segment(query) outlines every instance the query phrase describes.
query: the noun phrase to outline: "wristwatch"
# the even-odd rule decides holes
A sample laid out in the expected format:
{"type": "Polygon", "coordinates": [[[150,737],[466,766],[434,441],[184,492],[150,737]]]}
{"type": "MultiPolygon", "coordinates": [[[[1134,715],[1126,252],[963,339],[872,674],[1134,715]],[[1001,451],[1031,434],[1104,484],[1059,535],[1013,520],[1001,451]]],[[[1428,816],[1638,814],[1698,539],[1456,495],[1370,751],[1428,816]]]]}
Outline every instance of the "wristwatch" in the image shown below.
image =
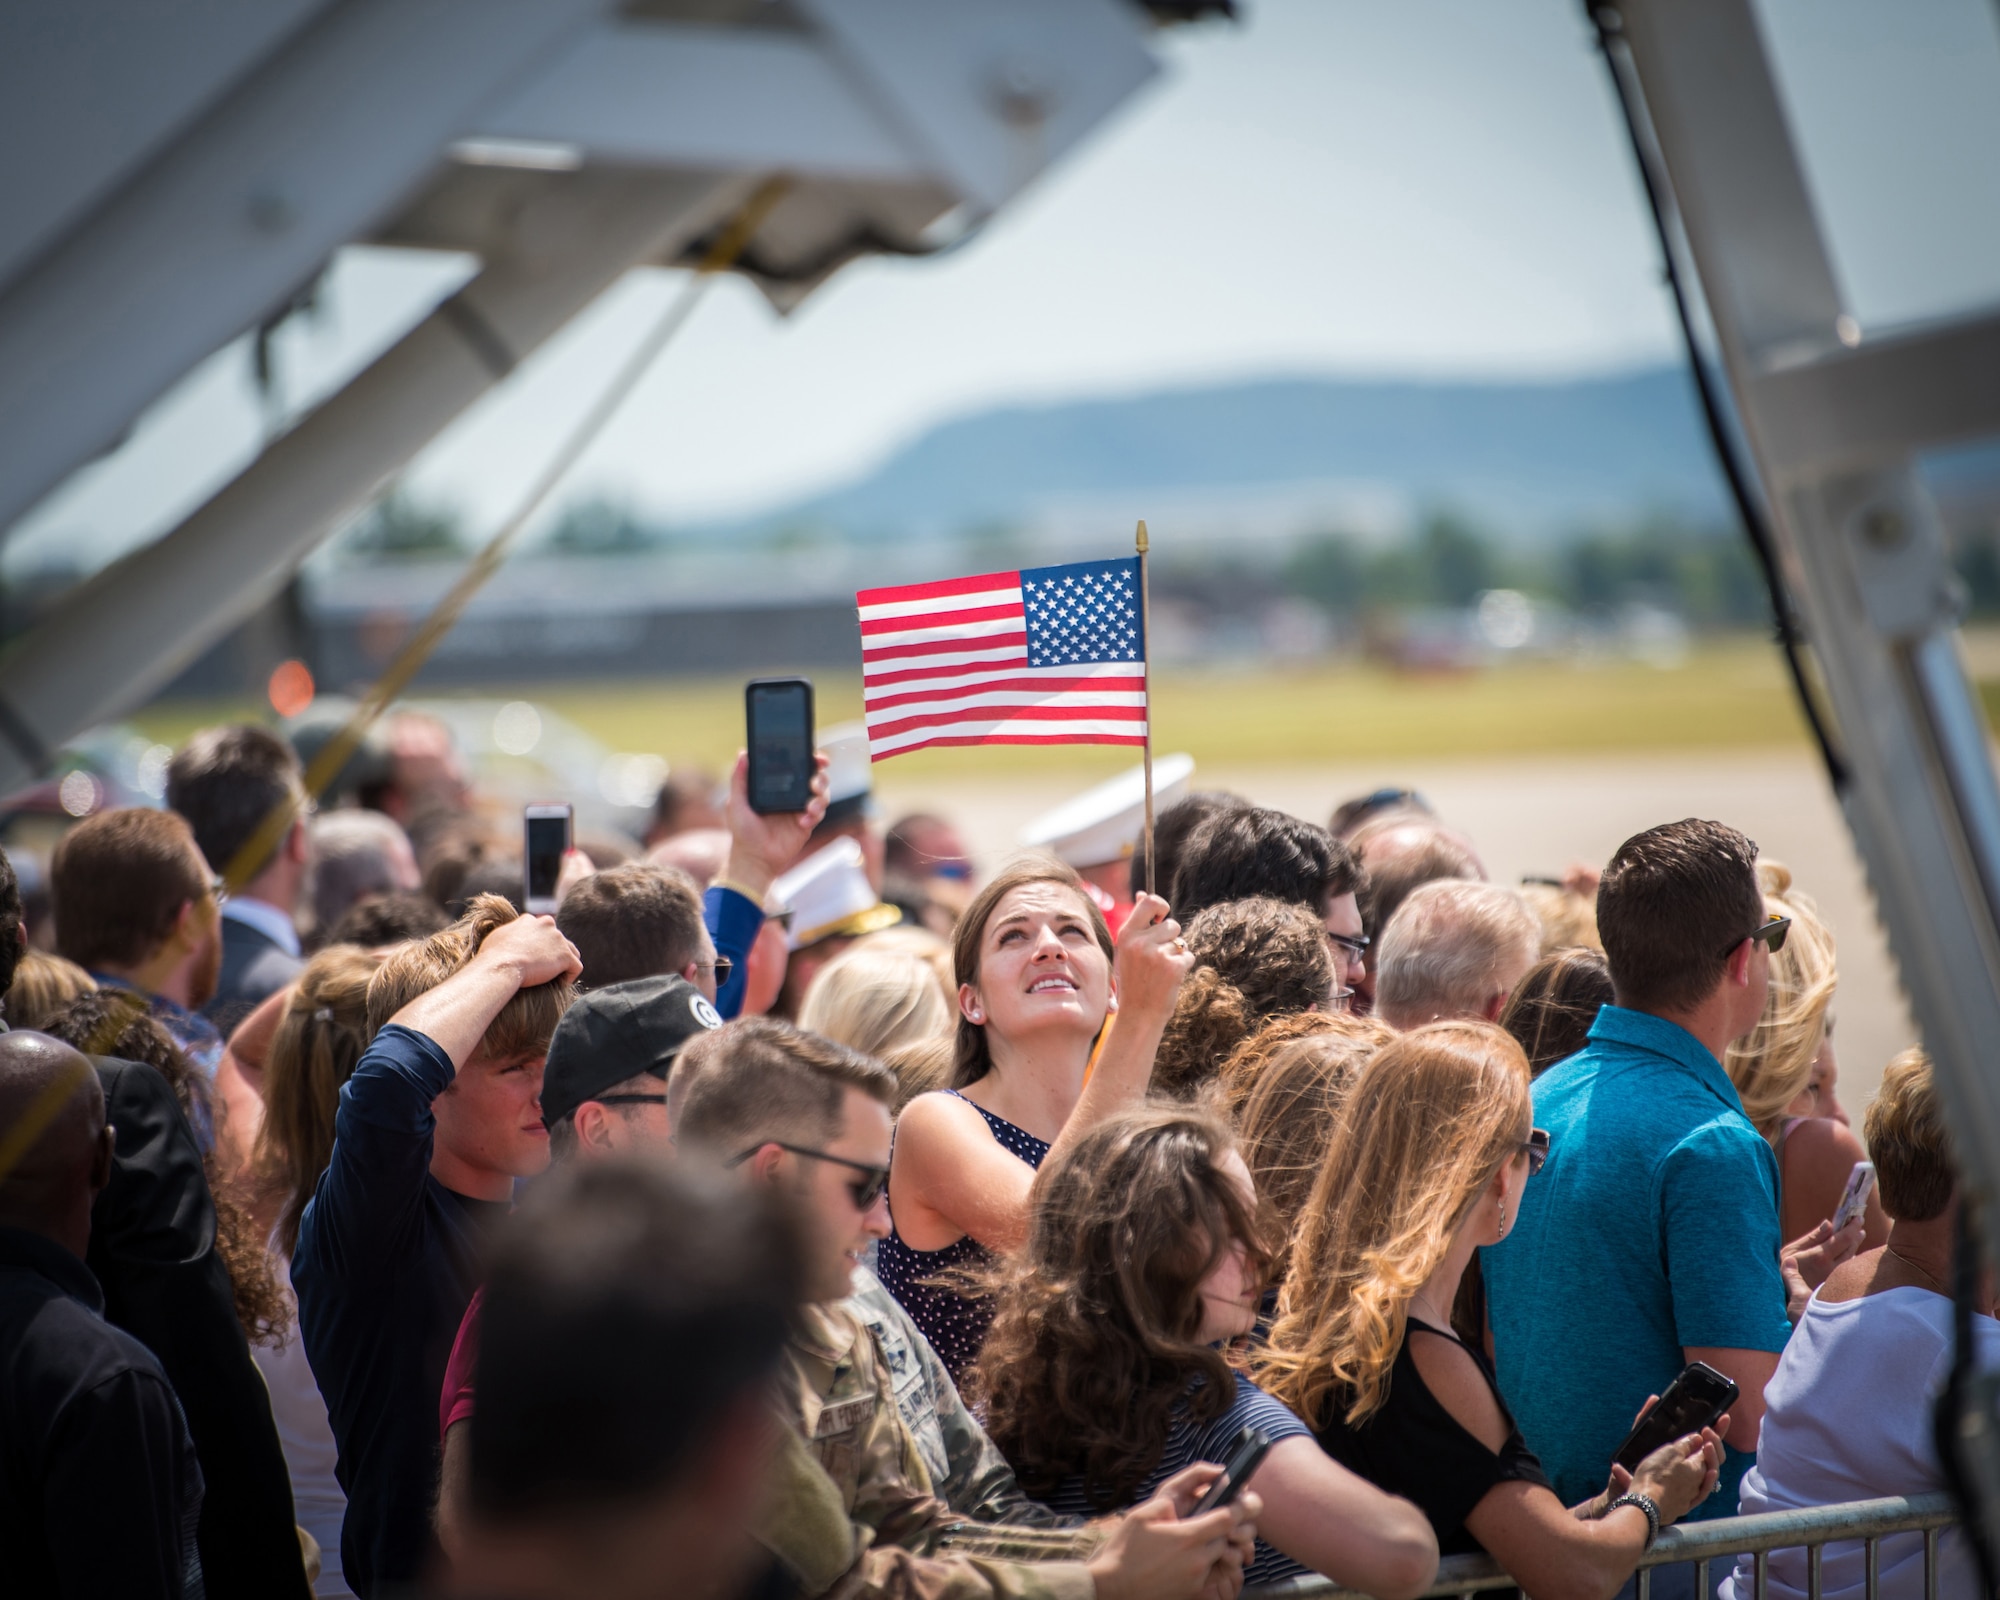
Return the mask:
{"type": "Polygon", "coordinates": [[[1612,1501],[1607,1508],[1607,1513],[1621,1506],[1630,1505],[1640,1509],[1646,1517],[1649,1526],[1644,1548],[1650,1549],[1660,1531],[1661,1521],[1658,1506],[1652,1498],[1644,1494],[1628,1491],[1612,1501]]]}

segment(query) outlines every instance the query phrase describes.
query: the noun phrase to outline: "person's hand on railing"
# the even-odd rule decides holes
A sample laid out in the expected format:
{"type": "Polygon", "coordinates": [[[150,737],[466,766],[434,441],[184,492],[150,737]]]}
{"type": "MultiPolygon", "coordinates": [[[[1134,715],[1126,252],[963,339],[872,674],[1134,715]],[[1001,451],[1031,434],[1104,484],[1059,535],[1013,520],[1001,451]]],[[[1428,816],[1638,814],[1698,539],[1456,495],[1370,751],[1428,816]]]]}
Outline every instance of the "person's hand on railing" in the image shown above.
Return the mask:
{"type": "Polygon", "coordinates": [[[1781,1250],[1781,1268],[1786,1286],[1788,1316],[1795,1325],[1799,1322],[1813,1293],[1839,1265],[1852,1257],[1865,1241],[1865,1219],[1858,1215],[1836,1234],[1830,1220],[1823,1220],[1810,1232],[1783,1246],[1781,1250]]]}

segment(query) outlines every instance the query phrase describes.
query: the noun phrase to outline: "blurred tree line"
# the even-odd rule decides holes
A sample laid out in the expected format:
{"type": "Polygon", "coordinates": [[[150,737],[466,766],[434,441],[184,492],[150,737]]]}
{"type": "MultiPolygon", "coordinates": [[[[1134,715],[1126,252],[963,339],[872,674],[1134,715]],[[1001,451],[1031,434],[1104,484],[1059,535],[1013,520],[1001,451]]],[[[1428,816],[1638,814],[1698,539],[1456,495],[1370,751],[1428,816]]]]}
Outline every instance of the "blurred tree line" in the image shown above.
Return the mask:
{"type": "Polygon", "coordinates": [[[1301,543],[1280,574],[1287,591],[1343,617],[1422,606],[1465,606],[1489,588],[1512,588],[1581,613],[1601,612],[1637,602],[1663,607],[1701,628],[1757,627],[1768,621],[1768,599],[1748,544],[1732,531],[1661,518],[1623,529],[1587,531],[1549,549],[1525,550],[1499,540],[1456,513],[1429,516],[1407,541],[1375,546],[1332,532],[1301,543]]]}

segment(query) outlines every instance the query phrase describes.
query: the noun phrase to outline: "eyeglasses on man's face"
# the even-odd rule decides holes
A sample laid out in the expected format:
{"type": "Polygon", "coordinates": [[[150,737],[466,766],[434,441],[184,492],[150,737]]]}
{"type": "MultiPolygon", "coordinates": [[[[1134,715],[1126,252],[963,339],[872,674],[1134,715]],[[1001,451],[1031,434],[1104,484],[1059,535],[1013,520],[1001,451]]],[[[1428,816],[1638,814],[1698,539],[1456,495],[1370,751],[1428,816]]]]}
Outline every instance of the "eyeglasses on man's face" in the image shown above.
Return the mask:
{"type": "Polygon", "coordinates": [[[734,962],[732,958],[718,954],[710,962],[697,962],[693,964],[698,972],[712,972],[715,984],[719,988],[727,984],[734,969],[734,962]]]}
{"type": "Polygon", "coordinates": [[[206,888],[218,907],[228,901],[230,893],[226,879],[222,874],[210,873],[206,888]]]}
{"type": "Polygon", "coordinates": [[[1731,942],[1722,953],[1725,958],[1733,954],[1745,939],[1764,943],[1773,955],[1781,950],[1785,944],[1792,921],[1790,917],[1775,914],[1771,914],[1762,925],[1748,934],[1731,942]]]}
{"type": "Polygon", "coordinates": [[[1328,932],[1327,937],[1331,944],[1346,954],[1349,959],[1357,963],[1363,961],[1371,942],[1368,936],[1354,936],[1328,932]]]}
{"type": "Polygon", "coordinates": [[[776,1140],[764,1140],[733,1157],[725,1164],[732,1168],[749,1160],[765,1147],[772,1146],[800,1157],[846,1167],[859,1174],[846,1185],[857,1211],[865,1213],[871,1209],[884,1193],[889,1177],[888,1167],[859,1162],[814,1148],[799,1146],[776,1140]]]}

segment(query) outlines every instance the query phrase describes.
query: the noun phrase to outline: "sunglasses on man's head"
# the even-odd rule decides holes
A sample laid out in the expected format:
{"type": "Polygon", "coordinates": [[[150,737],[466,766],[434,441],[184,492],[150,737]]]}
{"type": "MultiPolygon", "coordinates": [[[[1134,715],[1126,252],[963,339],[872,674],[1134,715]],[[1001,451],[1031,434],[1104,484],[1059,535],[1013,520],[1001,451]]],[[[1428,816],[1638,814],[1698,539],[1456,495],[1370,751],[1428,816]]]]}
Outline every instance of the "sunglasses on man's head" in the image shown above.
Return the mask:
{"type": "Polygon", "coordinates": [[[813,1148],[797,1146],[783,1141],[764,1140],[733,1157],[726,1165],[733,1168],[747,1161],[768,1145],[798,1156],[846,1167],[861,1175],[849,1181],[847,1187],[857,1211],[869,1211],[885,1191],[889,1176],[889,1168],[855,1161],[813,1148]]]}
{"type": "Polygon", "coordinates": [[[1732,955],[1745,938],[1765,944],[1773,955],[1784,947],[1792,921],[1790,917],[1775,914],[1771,914],[1761,926],[1747,935],[1734,941],[1722,952],[1725,957],[1732,955]]]}

